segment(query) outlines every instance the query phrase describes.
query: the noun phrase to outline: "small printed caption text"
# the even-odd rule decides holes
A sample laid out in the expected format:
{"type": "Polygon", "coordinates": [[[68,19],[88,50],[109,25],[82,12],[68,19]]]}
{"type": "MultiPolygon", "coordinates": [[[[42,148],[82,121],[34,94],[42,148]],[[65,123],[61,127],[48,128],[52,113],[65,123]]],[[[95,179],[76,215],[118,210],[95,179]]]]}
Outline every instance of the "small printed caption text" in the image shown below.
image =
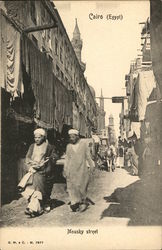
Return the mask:
{"type": "Polygon", "coordinates": [[[77,234],[81,235],[86,234],[88,235],[89,234],[95,235],[98,234],[98,229],[93,230],[89,229],[84,230],[82,229],[76,229],[78,230],[71,229],[67,229],[67,233],[68,235],[73,234],[71,235],[77,234]]]}
{"type": "Polygon", "coordinates": [[[89,19],[92,20],[106,20],[104,19],[111,21],[119,21],[123,20],[123,15],[121,14],[116,14],[118,15],[112,14],[110,13],[105,15],[101,14],[99,14],[89,13],[89,19]]]}

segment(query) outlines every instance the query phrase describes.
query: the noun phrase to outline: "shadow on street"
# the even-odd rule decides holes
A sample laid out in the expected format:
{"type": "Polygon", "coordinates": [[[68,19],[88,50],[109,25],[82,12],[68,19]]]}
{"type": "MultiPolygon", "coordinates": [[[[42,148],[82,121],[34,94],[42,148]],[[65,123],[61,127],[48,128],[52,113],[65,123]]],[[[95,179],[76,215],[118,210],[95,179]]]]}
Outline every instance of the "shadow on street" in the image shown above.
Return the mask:
{"type": "Polygon", "coordinates": [[[124,188],[118,188],[109,196],[104,198],[109,205],[107,209],[102,212],[100,219],[101,221],[105,217],[129,218],[128,226],[158,226],[162,225],[162,199],[160,193],[161,193],[160,186],[160,178],[156,178],[160,175],[156,176],[147,176],[145,179],[136,181],[135,183],[131,184],[124,188]]]}
{"type": "Polygon", "coordinates": [[[65,204],[66,203],[62,201],[57,199],[51,199],[50,203],[51,207],[51,211],[52,210],[65,204]]]}

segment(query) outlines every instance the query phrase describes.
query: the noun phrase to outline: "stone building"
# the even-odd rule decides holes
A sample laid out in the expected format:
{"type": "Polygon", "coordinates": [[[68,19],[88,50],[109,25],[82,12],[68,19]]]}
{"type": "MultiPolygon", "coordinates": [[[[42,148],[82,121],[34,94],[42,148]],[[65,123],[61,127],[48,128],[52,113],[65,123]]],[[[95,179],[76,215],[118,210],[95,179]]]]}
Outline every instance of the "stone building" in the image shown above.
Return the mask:
{"type": "MultiPolygon", "coordinates": [[[[70,41],[58,12],[53,2],[47,1],[13,1],[5,1],[5,5],[7,12],[7,16],[14,21],[19,28],[32,42],[41,53],[51,62],[53,74],[68,91],[74,92],[73,107],[74,115],[77,111],[77,115],[79,118],[79,123],[77,128],[81,130],[81,135],[86,136],[91,128],[97,124],[90,124],[91,120],[96,114],[96,104],[88,84],[87,83],[83,73],[85,69],[85,64],[81,62],[81,57],[82,41],[80,38],[80,34],[77,22],[74,30],[72,44],[70,41]]],[[[75,122],[68,120],[69,125],[75,126],[75,122]]]]}
{"type": "MultiPolygon", "coordinates": [[[[151,0],[150,3],[150,41],[152,65],[157,85],[158,93],[156,102],[148,107],[148,114],[147,118],[150,125],[151,135],[150,135],[152,142],[153,155],[155,163],[161,166],[162,164],[162,1],[159,0],[155,1],[151,0]]],[[[162,176],[160,172],[159,176],[162,176]]],[[[161,168],[158,169],[161,171],[161,168]]]]}
{"type": "Polygon", "coordinates": [[[143,126],[145,122],[147,105],[151,102],[156,100],[159,95],[159,90],[157,85],[155,79],[152,68],[152,63],[150,49],[151,49],[150,44],[150,22],[148,18],[142,27],[141,34],[141,56],[132,61],[130,67],[129,74],[126,75],[125,78],[126,94],[128,99],[125,101],[127,102],[124,107],[124,109],[121,113],[121,120],[122,128],[125,132],[125,138],[129,137],[134,132],[139,139],[141,135],[141,125],[143,126]]]}
{"type": "MultiPolygon", "coordinates": [[[[155,47],[160,44],[159,36],[155,43],[155,35],[154,32],[157,34],[161,34],[158,30],[158,25],[160,25],[161,19],[161,13],[157,11],[156,7],[154,14],[155,22],[159,19],[159,23],[157,26],[157,22],[150,35],[150,21],[149,17],[144,23],[140,23],[143,25],[141,31],[141,47],[140,51],[142,52],[136,59],[131,62],[129,73],[125,77],[126,94],[128,98],[127,101],[127,105],[123,106],[122,113],[121,111],[120,118],[121,132],[125,132],[124,138],[122,133],[120,138],[125,139],[134,139],[135,143],[135,150],[139,157],[138,166],[139,175],[142,176],[143,174],[156,169],[161,163],[160,154],[161,156],[161,135],[162,119],[161,104],[160,81],[157,80],[156,75],[157,71],[156,71],[160,64],[157,59],[156,64],[155,63],[154,58],[155,47]],[[147,160],[147,156],[145,159],[145,151],[149,149],[150,154],[149,163],[147,160]],[[154,42],[154,44],[150,43],[150,40],[154,42]],[[160,18],[157,18],[158,14],[160,18]]],[[[155,4],[154,1],[151,1],[151,13],[152,11],[152,6],[155,7],[157,3],[161,6],[160,1],[155,4]]],[[[157,58],[159,58],[159,52],[156,51],[157,58]]],[[[151,26],[154,24],[152,22],[151,26]]]]}
{"type": "MultiPolygon", "coordinates": [[[[60,140],[64,139],[64,147],[66,144],[67,130],[72,127],[80,130],[80,134],[85,137],[90,136],[92,129],[96,128],[96,102],[89,86],[84,76],[85,64],[81,62],[81,52],[82,44],[80,39],[79,47],[80,51],[78,55],[76,47],[73,47],[62,21],[53,1],[2,1],[0,7],[0,36],[1,42],[0,59],[0,79],[2,98],[2,200],[5,196],[5,201],[9,200],[13,197],[15,192],[19,174],[18,165],[24,157],[27,149],[33,138],[33,130],[36,126],[46,128],[49,141],[56,144],[60,147],[60,140]]],[[[74,37],[80,38],[77,33],[79,29],[76,22],[74,37]]]]}
{"type": "Polygon", "coordinates": [[[86,68],[86,64],[82,62],[81,58],[81,54],[83,43],[82,38],[81,40],[81,35],[79,29],[77,21],[77,18],[76,20],[75,29],[74,29],[72,41],[71,42],[77,57],[81,67],[83,71],[84,72],[86,68]]]}

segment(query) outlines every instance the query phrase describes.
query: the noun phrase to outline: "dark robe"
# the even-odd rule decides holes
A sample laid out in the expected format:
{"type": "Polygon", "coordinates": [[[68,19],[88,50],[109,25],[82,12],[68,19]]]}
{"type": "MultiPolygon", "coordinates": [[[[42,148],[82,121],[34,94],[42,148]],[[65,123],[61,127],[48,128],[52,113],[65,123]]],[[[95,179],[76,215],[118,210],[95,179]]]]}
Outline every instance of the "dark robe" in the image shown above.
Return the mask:
{"type": "MultiPolygon", "coordinates": [[[[52,183],[53,178],[54,166],[58,158],[58,154],[55,147],[52,145],[51,145],[48,143],[45,155],[44,154],[44,159],[47,157],[49,157],[49,161],[42,167],[38,170],[32,176],[32,182],[31,187],[35,188],[33,189],[42,193],[43,198],[50,195],[49,192],[50,194],[53,185],[53,181],[52,183]]],[[[31,159],[33,153],[34,145],[35,144],[31,144],[31,146],[30,146],[26,156],[26,159],[31,159]]],[[[27,167],[29,167],[30,169],[30,167],[27,163],[27,167]]]]}

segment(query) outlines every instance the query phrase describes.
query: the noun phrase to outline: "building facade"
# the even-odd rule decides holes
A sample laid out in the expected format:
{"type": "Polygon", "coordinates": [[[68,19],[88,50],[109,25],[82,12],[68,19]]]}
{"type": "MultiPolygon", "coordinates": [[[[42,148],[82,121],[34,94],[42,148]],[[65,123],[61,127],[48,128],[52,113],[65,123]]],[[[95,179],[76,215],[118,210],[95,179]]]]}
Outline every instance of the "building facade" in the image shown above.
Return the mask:
{"type": "MultiPolygon", "coordinates": [[[[42,127],[46,129],[50,143],[59,144],[60,140],[64,139],[66,144],[68,129],[72,127],[80,130],[81,136],[86,137],[90,136],[92,129],[97,127],[96,114],[97,111],[95,99],[87,82],[84,76],[85,64],[81,62],[81,53],[82,43],[79,44],[79,55],[76,46],[73,47],[57,10],[53,1],[2,1],[0,7],[0,36],[1,40],[0,61],[0,74],[2,105],[2,167],[2,196],[5,197],[5,201],[9,200],[14,196],[19,176],[19,166],[24,158],[27,149],[29,145],[33,140],[33,129],[37,127],[42,127]]],[[[74,31],[79,30],[77,23],[74,31]]],[[[74,32],[74,39],[77,34],[74,32]]]]}
{"type": "MultiPolygon", "coordinates": [[[[154,27],[152,35],[150,32],[150,19],[148,18],[146,22],[142,23],[143,26],[141,30],[141,54],[136,59],[131,62],[129,73],[125,77],[125,83],[126,89],[127,101],[126,105],[122,105],[122,111],[120,115],[121,139],[134,139],[135,143],[134,145],[136,153],[139,157],[138,164],[138,172],[141,176],[145,173],[151,171],[155,171],[157,167],[161,164],[161,148],[162,142],[161,138],[162,116],[162,111],[160,87],[160,81],[157,81],[159,75],[155,79],[156,73],[156,69],[154,70],[155,61],[152,65],[152,58],[155,59],[153,53],[154,53],[155,45],[151,46],[150,41],[150,37],[153,42],[156,28],[154,27]],[[145,151],[149,152],[149,161],[148,163],[147,158],[145,155],[145,151]]],[[[160,12],[154,11],[155,16],[160,12]]],[[[154,0],[150,3],[154,6],[154,0]]],[[[161,15],[160,18],[155,20],[159,20],[160,25],[161,15]]],[[[156,60],[157,69],[159,65],[156,60]]]]}
{"type": "Polygon", "coordinates": [[[4,5],[6,9],[7,16],[15,22],[20,29],[34,45],[47,59],[51,64],[51,68],[52,72],[57,79],[69,93],[71,92],[73,96],[73,117],[69,117],[68,125],[75,127],[81,131],[81,135],[86,136],[91,128],[91,127],[96,126],[93,121],[93,117],[96,116],[96,104],[93,96],[84,76],[85,64],[81,62],[81,57],[82,41],[80,38],[80,34],[77,22],[73,34],[72,44],[70,41],[60,17],[58,12],[53,3],[49,1],[13,1],[5,1],[4,5]],[[78,124],[76,124],[75,117],[79,118],[78,124]],[[48,28],[51,26],[53,25],[53,28],[48,28]]]}

